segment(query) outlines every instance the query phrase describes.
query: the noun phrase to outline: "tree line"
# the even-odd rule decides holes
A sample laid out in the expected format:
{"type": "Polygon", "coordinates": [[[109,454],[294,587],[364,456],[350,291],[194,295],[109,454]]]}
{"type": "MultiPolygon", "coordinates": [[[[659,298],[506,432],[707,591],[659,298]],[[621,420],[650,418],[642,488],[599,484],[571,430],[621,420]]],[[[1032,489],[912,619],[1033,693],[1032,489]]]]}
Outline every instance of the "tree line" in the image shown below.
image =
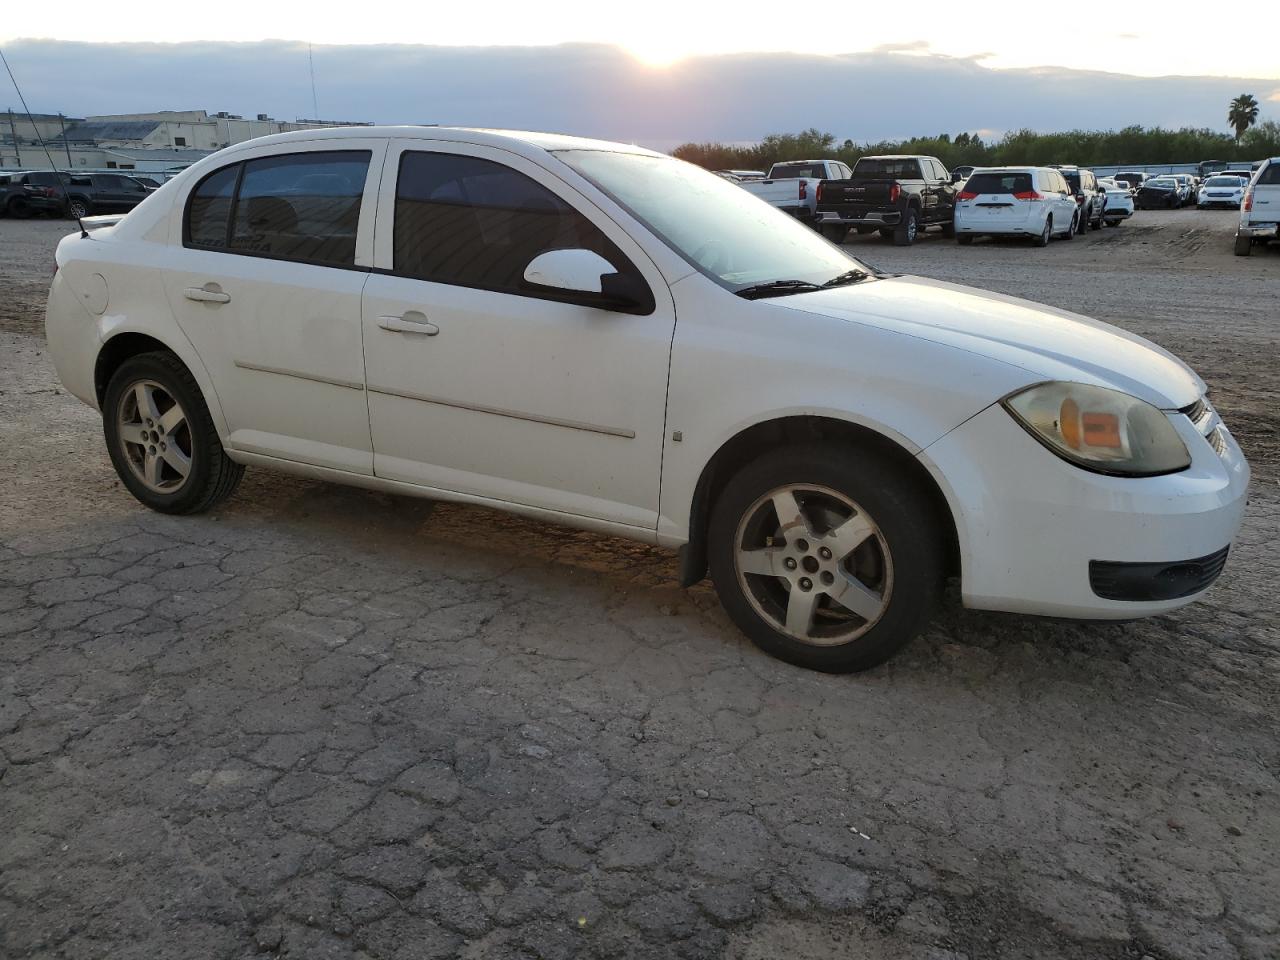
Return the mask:
{"type": "Polygon", "coordinates": [[[1265,121],[1242,132],[1238,138],[1206,128],[1167,129],[1159,127],[1130,126],[1116,131],[1073,130],[1059,133],[1041,133],[1027,129],[1012,131],[998,139],[989,141],[967,132],[904,140],[858,143],[848,139],[841,142],[832,134],[812,128],[796,134],[770,134],[757,144],[687,143],[675,148],[673,155],[709,169],[746,169],[767,171],[773,162],[810,159],[839,159],[851,165],[861,156],[884,154],[919,154],[937,157],[949,168],[964,164],[980,166],[1064,163],[1085,167],[1130,164],[1188,163],[1205,160],[1250,161],[1280,154],[1280,123],[1265,121]]]}

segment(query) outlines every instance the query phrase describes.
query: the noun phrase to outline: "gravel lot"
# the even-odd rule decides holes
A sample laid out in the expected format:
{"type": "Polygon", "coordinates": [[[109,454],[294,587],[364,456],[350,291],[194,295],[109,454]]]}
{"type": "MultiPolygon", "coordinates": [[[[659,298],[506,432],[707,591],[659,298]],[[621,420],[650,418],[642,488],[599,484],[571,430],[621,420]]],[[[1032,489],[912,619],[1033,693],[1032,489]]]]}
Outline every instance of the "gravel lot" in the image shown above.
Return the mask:
{"type": "Polygon", "coordinates": [[[849,248],[885,268],[986,286],[1090,313],[1157,340],[1197,366],[1256,468],[1253,495],[1240,545],[1209,599],[1171,615],[1126,625],[1081,625],[950,609],[896,661],[867,675],[834,678],[793,669],[760,655],[729,626],[707,585],[679,590],[672,556],[657,550],[454,505],[407,500],[249,471],[237,495],[214,515],[176,519],[144,511],[113,478],[96,415],[59,390],[39,331],[54,245],[67,223],[0,220],[0,935],[0,957],[145,958],[715,957],[904,960],[1258,960],[1280,956],[1280,637],[1275,542],[1280,536],[1280,249],[1231,257],[1232,213],[1140,213],[1131,223],[1042,249],[985,241],[964,249],[933,235],[909,250],[858,237],[849,248]]]}

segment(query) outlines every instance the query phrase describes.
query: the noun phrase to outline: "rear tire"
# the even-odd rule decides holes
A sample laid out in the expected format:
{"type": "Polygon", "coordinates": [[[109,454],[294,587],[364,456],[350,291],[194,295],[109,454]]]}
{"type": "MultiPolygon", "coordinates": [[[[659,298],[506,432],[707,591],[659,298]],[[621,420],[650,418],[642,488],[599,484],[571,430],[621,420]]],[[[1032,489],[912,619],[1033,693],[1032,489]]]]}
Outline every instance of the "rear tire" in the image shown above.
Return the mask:
{"type": "Polygon", "coordinates": [[[1035,246],[1043,248],[1048,246],[1052,235],[1052,215],[1046,217],[1045,223],[1041,233],[1033,242],[1035,246]]]}
{"type": "Polygon", "coordinates": [[[901,222],[893,232],[893,242],[895,246],[911,246],[916,240],[919,230],[918,214],[913,208],[909,208],[904,214],[901,222]]]}
{"type": "Polygon", "coordinates": [[[71,197],[68,203],[68,218],[82,218],[91,215],[91,206],[87,200],[81,197],[71,197]]]}
{"type": "Polygon", "coordinates": [[[725,611],[742,632],[765,652],[792,664],[834,674],[871,669],[899,651],[927,624],[941,596],[945,552],[939,517],[929,495],[893,461],[869,451],[823,444],[776,449],[749,464],[730,480],[714,505],[708,535],[709,569],[725,611]],[[850,607],[834,599],[843,595],[850,607]]]}
{"type": "Polygon", "coordinates": [[[1251,256],[1253,243],[1252,238],[1238,235],[1234,239],[1234,254],[1237,256],[1251,256]]]}
{"type": "Polygon", "coordinates": [[[9,202],[6,208],[6,212],[8,216],[14,219],[26,219],[30,217],[32,212],[30,206],[21,197],[14,197],[9,202]]]}
{"type": "Polygon", "coordinates": [[[169,515],[205,512],[232,494],[245,470],[226,455],[196,381],[178,358],[167,351],[136,355],[122,363],[109,382],[103,402],[104,433],[111,461],[126,488],[144,505],[169,515]]]}

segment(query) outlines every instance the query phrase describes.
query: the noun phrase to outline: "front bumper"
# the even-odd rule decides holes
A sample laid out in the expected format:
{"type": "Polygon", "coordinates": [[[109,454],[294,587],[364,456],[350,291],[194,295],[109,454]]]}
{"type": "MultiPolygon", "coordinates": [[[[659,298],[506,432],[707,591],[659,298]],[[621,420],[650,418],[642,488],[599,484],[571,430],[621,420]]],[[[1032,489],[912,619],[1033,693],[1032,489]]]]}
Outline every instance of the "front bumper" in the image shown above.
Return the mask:
{"type": "Polygon", "coordinates": [[[1118,207],[1115,208],[1109,207],[1103,211],[1103,219],[1110,220],[1122,220],[1132,217],[1134,212],[1132,208],[1118,207]]]}
{"type": "Polygon", "coordinates": [[[1127,619],[1164,612],[1193,601],[1205,591],[1218,571],[1188,592],[1147,590],[1145,599],[1113,599],[1116,593],[1099,595],[1096,563],[1152,565],[1137,574],[1192,577],[1205,572],[1174,569],[1208,559],[1231,545],[1242,519],[1249,476],[1248,465],[1231,435],[1221,426],[1219,454],[1186,416],[1175,414],[1170,418],[1192,455],[1189,469],[1167,476],[1144,478],[1108,477],[1075,467],[1044,448],[996,403],[919,454],[944,490],[956,521],[961,557],[962,596],[966,607],[1088,619],[1127,619]]]}

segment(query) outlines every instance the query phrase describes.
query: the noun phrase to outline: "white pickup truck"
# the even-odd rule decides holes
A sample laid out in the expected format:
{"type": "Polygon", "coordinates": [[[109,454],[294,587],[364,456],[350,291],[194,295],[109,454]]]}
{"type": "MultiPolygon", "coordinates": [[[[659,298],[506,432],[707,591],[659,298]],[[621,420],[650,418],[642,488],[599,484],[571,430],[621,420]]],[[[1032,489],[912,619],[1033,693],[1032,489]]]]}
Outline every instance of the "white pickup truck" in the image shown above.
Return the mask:
{"type": "Polygon", "coordinates": [[[1234,245],[1234,253],[1238,256],[1249,256],[1254,245],[1280,239],[1280,157],[1272,157],[1262,162],[1245,189],[1240,209],[1240,218],[1234,245]]]}
{"type": "Polygon", "coordinates": [[[844,163],[834,160],[808,160],[774,163],[764,180],[748,181],[740,184],[743,189],[805,222],[812,224],[817,220],[816,205],[818,184],[825,180],[848,180],[851,175],[850,168],[844,163]]]}

